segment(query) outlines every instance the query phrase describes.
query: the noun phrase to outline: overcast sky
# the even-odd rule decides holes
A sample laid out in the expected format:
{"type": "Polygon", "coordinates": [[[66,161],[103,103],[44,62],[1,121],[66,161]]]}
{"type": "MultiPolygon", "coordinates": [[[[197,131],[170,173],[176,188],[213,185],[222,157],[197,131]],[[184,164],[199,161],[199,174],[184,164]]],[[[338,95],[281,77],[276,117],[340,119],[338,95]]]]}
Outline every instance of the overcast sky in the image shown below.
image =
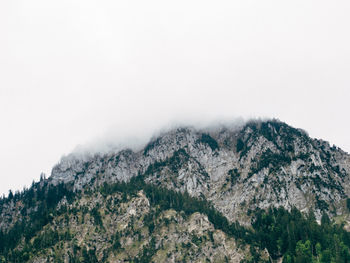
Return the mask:
{"type": "Polygon", "coordinates": [[[49,175],[52,166],[59,161],[61,156],[70,152],[78,145],[109,138],[117,141],[130,136],[145,138],[161,127],[174,121],[201,122],[242,117],[274,117],[308,131],[311,136],[327,140],[350,152],[349,100],[350,96],[350,1],[297,0],[289,1],[250,0],[234,1],[181,1],[49,0],[0,0],[0,182],[0,193],[8,193],[9,189],[19,189],[38,179],[42,171],[49,175]]]}

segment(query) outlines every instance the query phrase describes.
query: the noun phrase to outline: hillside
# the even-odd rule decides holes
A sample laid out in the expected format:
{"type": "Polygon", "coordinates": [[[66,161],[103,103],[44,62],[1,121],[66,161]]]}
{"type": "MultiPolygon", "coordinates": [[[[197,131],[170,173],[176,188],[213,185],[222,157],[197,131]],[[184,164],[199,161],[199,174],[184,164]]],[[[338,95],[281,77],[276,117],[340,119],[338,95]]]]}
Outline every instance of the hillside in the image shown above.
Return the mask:
{"type": "Polygon", "coordinates": [[[155,138],[140,151],[136,152],[127,149],[117,153],[79,157],[74,155],[63,158],[60,163],[54,167],[49,182],[55,184],[59,182],[74,182],[74,189],[81,189],[86,186],[93,187],[101,185],[105,182],[112,183],[119,181],[126,181],[139,174],[145,175],[145,181],[156,185],[187,192],[192,196],[201,196],[213,202],[216,208],[224,214],[230,221],[238,220],[242,223],[246,222],[245,215],[247,211],[272,206],[282,206],[289,210],[292,206],[307,212],[311,207],[319,220],[324,210],[331,216],[340,215],[346,211],[345,201],[350,192],[349,184],[350,164],[350,156],[337,147],[331,147],[327,142],[310,138],[305,132],[278,121],[267,121],[265,122],[250,122],[240,128],[220,127],[208,130],[199,130],[189,127],[172,130],[155,138]]]}
{"type": "Polygon", "coordinates": [[[186,127],[171,130],[152,139],[142,150],[136,151],[129,149],[103,154],[72,154],[63,158],[53,169],[50,177],[34,184],[29,188],[0,200],[0,262],[107,262],[265,262],[279,260],[286,262],[350,262],[350,234],[343,229],[349,223],[350,191],[350,155],[324,141],[310,138],[307,133],[276,120],[266,121],[251,121],[240,127],[220,127],[205,129],[186,127]]]}

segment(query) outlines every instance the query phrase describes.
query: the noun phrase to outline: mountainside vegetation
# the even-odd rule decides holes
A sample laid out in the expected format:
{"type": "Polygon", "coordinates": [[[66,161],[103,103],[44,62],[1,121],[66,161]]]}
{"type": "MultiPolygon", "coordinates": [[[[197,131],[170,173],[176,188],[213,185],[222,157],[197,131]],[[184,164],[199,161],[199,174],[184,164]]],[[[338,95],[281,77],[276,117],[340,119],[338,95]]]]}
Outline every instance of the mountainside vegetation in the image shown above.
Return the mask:
{"type": "Polygon", "coordinates": [[[153,140],[140,151],[124,150],[116,153],[96,154],[83,159],[73,156],[66,157],[54,168],[51,176],[33,184],[30,188],[15,192],[10,191],[8,196],[0,198],[0,262],[273,262],[297,263],[302,262],[350,262],[349,210],[350,206],[350,156],[338,148],[322,141],[309,138],[306,132],[291,127],[279,121],[251,122],[238,129],[198,130],[181,128],[168,132],[153,140]]]}
{"type": "MultiPolygon", "coordinates": [[[[181,233],[183,242],[176,248],[176,258],[186,261],[193,261],[206,255],[201,249],[212,250],[211,254],[206,256],[210,261],[228,260],[233,256],[226,251],[227,255],[215,252],[222,249],[213,235],[222,235],[236,248],[230,252],[242,251],[238,256],[243,261],[249,261],[244,259],[247,254],[246,239],[251,238],[250,231],[242,227],[238,223],[230,224],[226,218],[212,207],[207,201],[194,198],[188,195],[144,183],[143,178],[139,176],[126,183],[105,184],[95,191],[86,191],[75,193],[73,199],[59,204],[57,209],[51,209],[51,203],[59,199],[49,197],[56,188],[55,193],[71,196],[73,193],[60,185],[52,187],[41,195],[42,199],[31,200],[46,209],[38,209],[38,211],[24,212],[25,208],[21,211],[24,215],[13,224],[9,231],[0,231],[0,261],[5,262],[34,262],[41,258],[49,262],[65,262],[66,258],[70,262],[104,262],[116,260],[122,254],[122,260],[137,262],[151,262],[166,251],[171,254],[164,246],[163,234],[171,235],[172,231],[160,233],[160,225],[169,228],[172,223],[176,231],[178,231],[177,221],[187,221],[192,217],[199,215],[199,221],[205,221],[212,226],[204,231],[195,227],[192,233],[186,231],[181,233]],[[78,230],[90,221],[92,229],[88,234],[95,237],[107,235],[102,244],[96,240],[91,241],[88,237],[84,237],[83,246],[80,245],[77,236],[78,230]],[[115,216],[128,217],[124,226],[120,226],[120,221],[111,226],[108,217],[112,212],[115,216]],[[133,206],[129,204],[135,202],[140,196],[144,198],[141,205],[133,206]],[[80,204],[87,199],[93,199],[97,204],[92,206],[88,203],[80,204]],[[134,238],[131,248],[126,244],[125,239],[134,238]],[[200,237],[195,234],[196,230],[202,233],[200,237]],[[164,216],[168,213],[172,216],[164,216]],[[135,250],[140,252],[135,254],[135,250]],[[146,207],[146,211],[142,211],[146,207]]],[[[2,203],[12,203],[14,199],[2,199],[2,203]]],[[[24,202],[28,196],[24,193],[20,193],[24,202]]],[[[48,186],[44,185],[38,189],[44,189],[48,186]]],[[[261,257],[256,253],[257,258],[261,257]]]]}
{"type": "MultiPolygon", "coordinates": [[[[174,218],[163,217],[167,212],[187,220],[196,213],[203,214],[214,228],[201,236],[189,233],[188,241],[182,243],[177,252],[181,259],[187,261],[195,261],[200,254],[197,250],[205,246],[214,246],[213,231],[222,231],[227,239],[232,238],[242,254],[241,262],[261,262],[283,258],[283,262],[350,262],[350,233],[344,230],[343,225],[333,223],[325,213],[322,218],[321,224],[318,224],[313,213],[303,214],[295,208],[289,212],[283,208],[271,208],[267,210],[259,210],[252,212],[252,228],[242,227],[238,222],[231,223],[207,201],[174,191],[144,183],[142,176],[138,176],[125,183],[105,184],[94,192],[88,190],[74,194],[63,185],[49,186],[45,184],[36,187],[34,198],[29,192],[24,192],[0,201],[3,203],[20,202],[27,204],[37,204],[38,209],[29,212],[24,205],[20,212],[24,215],[6,232],[0,231],[0,244],[1,262],[34,262],[39,257],[43,258],[49,262],[64,262],[68,257],[68,262],[106,262],[112,258],[118,258],[119,253],[125,253],[124,260],[135,262],[154,262],[158,255],[164,252],[164,245],[160,244],[158,239],[153,236],[159,229],[159,223],[169,227],[174,218]],[[122,213],[121,208],[130,209],[128,202],[138,197],[140,193],[144,194],[150,208],[146,213],[137,214],[131,212],[127,227],[121,231],[117,226],[112,227],[113,231],[105,220],[109,213],[122,213]],[[77,237],[77,229],[86,224],[85,220],[90,221],[95,238],[101,234],[108,232],[108,238],[96,248],[97,243],[86,238],[79,244],[77,237]],[[137,246],[140,253],[133,254],[122,239],[136,236],[133,246],[137,246]],[[76,205],[83,199],[94,199],[98,200],[96,206],[76,205]],[[64,198],[66,202],[57,207],[58,202],[64,198]],[[266,248],[270,258],[262,253],[266,248]],[[136,226],[135,220],[142,225],[136,226]]],[[[222,260],[231,261],[228,255],[222,260]]]]}

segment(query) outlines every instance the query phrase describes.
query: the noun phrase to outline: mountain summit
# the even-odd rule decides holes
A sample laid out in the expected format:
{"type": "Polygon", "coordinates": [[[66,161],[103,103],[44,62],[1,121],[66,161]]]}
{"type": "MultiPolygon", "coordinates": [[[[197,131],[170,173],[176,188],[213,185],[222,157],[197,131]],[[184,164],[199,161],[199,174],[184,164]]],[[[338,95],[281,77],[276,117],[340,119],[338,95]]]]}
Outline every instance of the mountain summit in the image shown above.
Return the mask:
{"type": "Polygon", "coordinates": [[[205,198],[213,202],[216,208],[230,220],[238,220],[242,223],[246,222],[245,216],[240,216],[250,210],[272,206],[290,209],[294,206],[303,211],[313,209],[319,220],[324,210],[331,216],[343,214],[346,208],[344,201],[350,193],[349,183],[350,167],[350,156],[343,151],[321,140],[312,139],[302,130],[293,128],[280,121],[252,121],[240,128],[219,127],[210,129],[178,128],[167,132],[149,142],[142,150],[135,152],[129,149],[103,155],[97,154],[83,158],[72,155],[62,159],[60,163],[53,168],[49,182],[56,184],[60,182],[73,182],[75,191],[85,187],[96,188],[106,183],[125,182],[140,174],[144,176],[145,182],[182,192],[187,192],[192,196],[205,198]]]}
{"type": "Polygon", "coordinates": [[[193,127],[176,128],[153,138],[143,149],[136,151],[125,149],[115,152],[65,156],[53,169],[51,176],[14,195],[1,199],[0,210],[0,262],[123,262],[127,261],[140,262],[205,262],[264,262],[280,260],[287,262],[311,262],[336,258],[336,262],[348,262],[350,235],[342,228],[347,226],[349,220],[350,194],[350,155],[325,141],[310,138],[304,130],[297,129],[277,120],[265,121],[251,121],[239,127],[220,126],[208,129],[197,129],[193,127]],[[322,236],[323,227],[339,222],[344,224],[327,230],[332,236],[327,244],[313,236],[314,230],[322,236]],[[341,252],[327,250],[333,241],[343,243],[341,252]],[[294,229],[296,223],[310,228],[309,232],[301,233],[294,229]],[[337,241],[333,240],[334,235],[339,235],[337,241]],[[286,226],[288,230],[284,232],[282,226],[286,226]]]}

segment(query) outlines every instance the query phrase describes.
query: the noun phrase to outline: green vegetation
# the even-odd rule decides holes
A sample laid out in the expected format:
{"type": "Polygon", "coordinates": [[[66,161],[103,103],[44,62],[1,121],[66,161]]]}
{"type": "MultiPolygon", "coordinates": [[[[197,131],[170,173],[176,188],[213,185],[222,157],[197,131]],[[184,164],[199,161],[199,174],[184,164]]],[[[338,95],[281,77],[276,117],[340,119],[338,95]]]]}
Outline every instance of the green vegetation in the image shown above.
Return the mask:
{"type": "Polygon", "coordinates": [[[244,148],[244,144],[243,140],[239,138],[237,141],[236,147],[236,151],[239,152],[244,148]]]}
{"type": "Polygon", "coordinates": [[[214,150],[219,149],[219,145],[218,145],[217,141],[208,134],[203,133],[199,141],[202,143],[206,144],[213,150],[211,151],[216,151],[214,150]]]}
{"type": "MultiPolygon", "coordinates": [[[[62,215],[66,218],[64,221],[69,222],[69,212],[74,217],[79,211],[75,208],[68,210],[66,206],[58,210],[54,209],[62,198],[69,196],[71,202],[74,194],[62,185],[54,186],[45,185],[45,188],[39,186],[35,191],[35,197],[40,191],[41,201],[35,199],[32,203],[39,206],[38,211],[29,213],[29,217],[23,217],[23,221],[17,223],[6,232],[0,232],[0,258],[2,257],[8,262],[26,262],[35,255],[48,248],[58,245],[62,241],[75,239],[69,232],[62,233],[55,229],[47,228],[55,217],[62,215]],[[20,243],[24,248],[16,248],[20,243]]],[[[155,185],[145,184],[143,176],[140,175],[131,179],[130,182],[120,182],[113,184],[105,184],[97,190],[106,198],[115,193],[120,194],[120,198],[125,201],[132,197],[136,197],[139,191],[143,190],[149,200],[152,207],[156,208],[155,212],[151,212],[144,217],[144,223],[148,228],[151,235],[157,226],[156,217],[163,211],[170,209],[180,212],[186,217],[196,212],[204,213],[208,216],[209,221],[213,223],[216,229],[220,229],[231,237],[235,237],[240,240],[242,244],[247,243],[243,240],[252,238],[249,230],[242,227],[237,223],[231,223],[208,202],[204,199],[193,198],[187,193],[182,194],[178,192],[154,186],[155,185]]],[[[69,252],[70,262],[98,262],[94,248],[75,245],[73,253],[69,252]]],[[[155,243],[150,242],[140,253],[134,262],[149,262],[156,251],[155,243]]],[[[101,214],[96,206],[89,211],[94,223],[99,227],[104,228],[101,214]]],[[[111,248],[117,251],[121,249],[120,236],[117,232],[111,242],[111,248]]],[[[87,207],[81,207],[81,214],[85,215],[87,212],[87,207]]],[[[60,257],[58,254],[56,262],[60,262],[60,257]]],[[[164,224],[169,224],[169,220],[165,219],[164,224]]],[[[80,194],[76,194],[76,198],[80,198],[80,194]]],[[[196,244],[200,241],[195,240],[196,244]]],[[[182,154],[182,150],[178,154],[182,154]]]]}
{"type": "Polygon", "coordinates": [[[177,173],[183,164],[184,163],[188,161],[190,157],[184,149],[178,149],[180,150],[174,152],[172,156],[163,161],[156,162],[152,164],[149,165],[145,173],[145,175],[150,175],[160,171],[165,167],[169,167],[169,168],[172,172],[177,173]]]}
{"type": "MultiPolygon", "coordinates": [[[[141,189],[148,199],[152,208],[149,213],[145,214],[142,220],[150,239],[132,259],[133,262],[151,262],[152,257],[156,255],[159,246],[152,235],[158,231],[159,219],[160,214],[171,209],[182,214],[184,219],[196,212],[207,215],[208,219],[216,229],[222,230],[227,236],[235,238],[240,246],[250,245],[250,256],[243,262],[263,262],[260,251],[266,248],[273,261],[283,256],[283,262],[287,263],[320,262],[350,262],[350,233],[344,230],[342,225],[335,225],[324,213],[320,226],[316,221],[314,214],[304,215],[294,207],[290,212],[282,208],[271,208],[267,210],[259,210],[249,213],[252,217],[252,228],[242,227],[238,222],[230,222],[205,199],[192,197],[187,193],[182,193],[144,183],[145,174],[134,177],[128,182],[120,182],[113,184],[105,184],[92,193],[101,196],[106,200],[113,195],[119,196],[121,203],[137,196],[141,189]]],[[[73,252],[69,251],[70,262],[104,262],[104,259],[98,259],[95,247],[77,244],[74,236],[69,230],[63,231],[52,227],[50,223],[56,216],[69,217],[68,213],[75,215],[80,212],[75,208],[69,210],[64,205],[57,209],[57,205],[64,197],[71,203],[74,196],[78,199],[80,195],[71,191],[69,186],[63,184],[52,186],[42,183],[23,193],[17,193],[6,199],[2,199],[2,204],[18,200],[29,205],[21,211],[25,215],[19,220],[6,232],[0,232],[0,262],[26,262],[35,255],[49,248],[62,245],[62,241],[69,241],[74,243],[73,252]]],[[[122,238],[128,235],[134,236],[140,242],[144,235],[136,227],[134,230],[134,223],[129,223],[129,227],[123,232],[114,232],[110,242],[109,251],[123,252],[122,238]]],[[[90,214],[96,226],[96,231],[104,231],[103,219],[98,206],[92,208],[82,207],[80,211],[82,215],[90,214]]],[[[193,235],[189,241],[181,244],[182,248],[187,249],[198,247],[207,240],[214,240],[213,233],[209,232],[206,238],[193,235]]],[[[229,172],[232,183],[239,177],[238,170],[233,170],[229,172]]],[[[62,262],[62,255],[54,254],[54,262],[62,262]]],[[[168,219],[164,218],[162,222],[166,227],[170,224],[168,219]]],[[[185,156],[184,151],[178,151],[174,156],[185,156]]],[[[115,208],[111,208],[111,212],[115,213],[115,208]]],[[[132,217],[131,222],[135,222],[132,217]]]]}
{"type": "Polygon", "coordinates": [[[240,177],[240,173],[239,173],[237,168],[233,168],[235,169],[232,169],[228,171],[228,175],[230,176],[229,179],[231,183],[231,185],[233,185],[238,181],[240,177]]]}
{"type": "Polygon", "coordinates": [[[265,150],[267,151],[264,151],[254,166],[256,166],[251,168],[251,170],[250,174],[252,175],[265,168],[269,167],[271,172],[276,171],[281,167],[282,167],[291,163],[291,159],[288,155],[284,154],[280,154],[274,153],[269,149],[265,150]]]}
{"type": "Polygon", "coordinates": [[[157,140],[152,141],[146,145],[146,147],[144,149],[144,155],[148,155],[146,154],[158,145],[160,144],[160,138],[155,139],[157,140]]]}
{"type": "Polygon", "coordinates": [[[283,262],[288,263],[333,262],[342,263],[350,262],[350,233],[344,230],[342,225],[333,224],[325,213],[321,220],[321,226],[317,223],[314,215],[311,211],[308,215],[301,214],[301,212],[294,208],[289,212],[282,208],[270,208],[268,211],[260,210],[255,213],[252,225],[255,231],[256,243],[262,248],[267,248],[272,259],[276,259],[283,256],[283,262]]]}
{"type": "Polygon", "coordinates": [[[90,213],[94,219],[95,224],[103,228],[103,225],[101,215],[97,208],[95,206],[90,212],[90,213]]]}
{"type": "MultiPolygon", "coordinates": [[[[21,214],[24,215],[21,220],[17,220],[11,228],[6,232],[0,231],[0,255],[4,255],[7,260],[15,262],[23,262],[17,260],[22,257],[26,258],[26,251],[21,254],[23,255],[17,255],[13,250],[18,244],[23,237],[28,245],[29,240],[37,234],[47,224],[52,221],[53,217],[65,212],[65,207],[63,206],[58,211],[56,206],[60,200],[64,197],[69,201],[71,201],[74,194],[70,189],[70,185],[60,184],[55,186],[47,184],[47,180],[34,184],[29,190],[25,190],[21,193],[17,193],[13,196],[9,196],[8,198],[1,201],[2,204],[9,204],[11,201],[18,204],[23,203],[21,214]]],[[[33,248],[38,249],[53,243],[62,238],[58,233],[47,232],[48,237],[45,235],[34,240],[33,248]]],[[[25,250],[31,250],[31,246],[25,248],[25,250]]]]}
{"type": "MultiPolygon", "coordinates": [[[[132,179],[130,183],[120,183],[112,185],[105,185],[101,189],[101,193],[106,194],[110,194],[116,191],[124,190],[135,195],[137,191],[143,190],[153,205],[157,205],[162,211],[171,208],[177,211],[182,211],[189,215],[195,212],[199,212],[207,215],[210,222],[212,222],[216,229],[220,229],[228,235],[237,239],[243,244],[248,244],[261,249],[267,248],[272,258],[276,259],[284,255],[284,262],[292,263],[307,262],[350,262],[350,233],[344,230],[342,225],[332,224],[328,216],[324,214],[321,225],[317,224],[315,217],[312,212],[306,216],[294,208],[289,212],[282,208],[272,208],[267,211],[259,210],[253,215],[253,231],[240,226],[238,222],[234,223],[230,223],[223,215],[213,208],[207,201],[191,197],[186,193],[182,194],[171,190],[155,187],[151,185],[144,184],[141,176],[132,179]],[[326,261],[329,257],[332,261],[326,261]]],[[[259,258],[259,254],[254,254],[251,262],[258,262],[259,258]]]]}
{"type": "Polygon", "coordinates": [[[349,211],[350,211],[350,198],[347,198],[346,201],[346,205],[349,211]]]}
{"type": "Polygon", "coordinates": [[[278,150],[285,152],[286,153],[280,157],[285,158],[293,158],[294,141],[297,137],[303,141],[310,141],[310,139],[305,132],[299,129],[294,128],[284,123],[277,120],[272,120],[263,122],[257,121],[251,121],[247,123],[240,133],[240,137],[237,139],[236,150],[238,152],[240,152],[240,158],[243,158],[249,151],[252,146],[247,144],[252,139],[259,138],[257,137],[262,136],[275,145],[278,150]],[[246,134],[248,128],[251,131],[247,134],[246,134]],[[248,135],[247,138],[243,137],[245,135],[248,135]]]}
{"type": "MultiPolygon", "coordinates": [[[[135,196],[142,189],[153,206],[158,206],[161,211],[172,209],[179,212],[182,211],[188,216],[196,212],[199,212],[207,215],[210,222],[212,222],[216,229],[219,229],[231,236],[240,239],[250,240],[252,237],[250,231],[239,225],[239,222],[231,223],[207,201],[204,199],[200,199],[192,197],[187,193],[182,193],[164,188],[157,187],[153,185],[144,183],[143,177],[139,175],[139,176],[132,178],[129,183],[119,182],[112,185],[104,184],[99,191],[106,196],[116,192],[124,192],[135,196]]],[[[150,228],[154,229],[154,226],[150,228]]]]}

